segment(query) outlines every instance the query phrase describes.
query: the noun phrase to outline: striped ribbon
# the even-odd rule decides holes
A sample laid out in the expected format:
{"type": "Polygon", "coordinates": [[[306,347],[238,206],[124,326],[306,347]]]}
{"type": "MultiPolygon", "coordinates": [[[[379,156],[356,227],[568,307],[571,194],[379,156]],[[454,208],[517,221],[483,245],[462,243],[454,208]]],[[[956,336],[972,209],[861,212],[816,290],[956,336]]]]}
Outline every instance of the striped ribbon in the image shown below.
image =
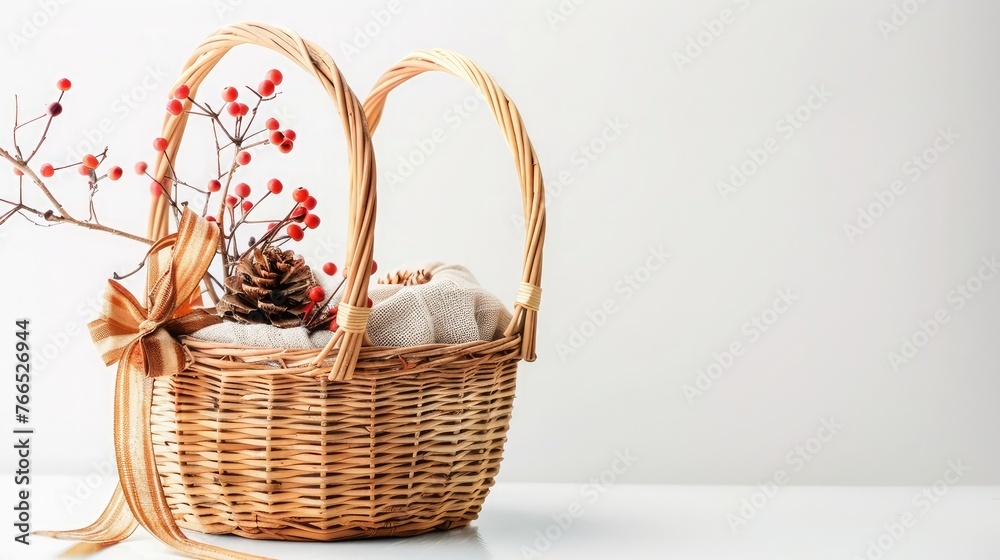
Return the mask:
{"type": "Polygon", "coordinates": [[[115,396],[115,448],[120,481],[106,509],[94,523],[82,529],[66,531],[39,531],[40,535],[107,545],[124,541],[140,524],[164,544],[192,557],[207,560],[269,560],[263,557],[236,552],[194,541],[186,537],[177,525],[164,496],[156,466],[150,430],[150,412],[154,377],[177,374],[187,368],[189,355],[175,338],[219,322],[220,318],[196,307],[201,303],[199,284],[215,256],[220,236],[218,226],[185,209],[176,233],[162,239],[153,246],[147,260],[147,300],[144,308],[120,283],[110,280],[100,317],[89,325],[91,335],[106,364],[118,363],[115,396]]]}

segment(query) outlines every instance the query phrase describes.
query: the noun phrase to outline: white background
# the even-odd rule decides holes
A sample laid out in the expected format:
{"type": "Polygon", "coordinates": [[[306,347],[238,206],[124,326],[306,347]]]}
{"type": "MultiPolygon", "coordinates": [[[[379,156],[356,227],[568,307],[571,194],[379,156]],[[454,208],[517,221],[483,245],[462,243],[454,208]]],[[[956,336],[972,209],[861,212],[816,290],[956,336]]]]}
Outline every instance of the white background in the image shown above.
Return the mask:
{"type": "MultiPolygon", "coordinates": [[[[68,2],[49,18],[35,1],[8,5],[3,23],[0,129],[10,128],[15,92],[25,113],[38,113],[54,96],[54,81],[64,75],[75,82],[41,158],[58,164],[106,118],[114,129],[96,142],[127,170],[138,159],[150,159],[173,78],[201,38],[228,21],[257,20],[287,25],[327,48],[361,98],[384,68],[411,50],[440,46],[464,53],[490,71],[517,103],[530,131],[550,188],[538,362],[523,365],[501,482],[583,482],[607,469],[618,451],[639,457],[621,481],[640,483],[757,484],[784,470],[795,485],[926,485],[941,477],[952,460],[970,465],[962,484],[1000,484],[1000,414],[995,347],[1000,328],[1000,279],[972,281],[985,258],[1000,252],[995,162],[998,139],[996,6],[974,1],[928,2],[886,38],[878,23],[892,18],[893,2],[584,2],[557,18],[560,2],[408,2],[384,24],[373,23],[387,2],[174,2],[68,2]],[[906,364],[894,369],[888,357],[941,308],[949,319],[906,364]],[[844,230],[898,178],[906,190],[862,234],[850,239],[844,230]],[[774,151],[737,192],[722,196],[717,185],[771,138],[774,151]],[[916,181],[907,163],[949,128],[958,138],[916,181]],[[701,379],[702,395],[684,391],[735,342],[745,350],[715,379],[701,379]],[[969,281],[979,292],[959,310],[950,291],[969,281]],[[783,313],[769,312],[779,290],[792,292],[795,303],[783,313]],[[762,315],[774,324],[755,338],[743,324],[762,315]],[[656,270],[645,269],[648,254],[661,248],[672,255],[656,270]],[[724,9],[732,12],[714,38],[702,32],[724,9]],[[677,59],[699,35],[705,46],[687,63],[677,59]],[[609,143],[599,141],[609,121],[625,126],[609,143]],[[840,425],[826,443],[814,440],[824,423],[840,425]],[[831,93],[804,110],[814,87],[831,93]],[[594,327],[594,313],[607,305],[615,311],[594,327]],[[785,115],[798,110],[801,128],[788,129],[785,115]],[[46,22],[28,38],[24,19],[46,22]],[[601,152],[589,161],[580,150],[588,145],[601,152]],[[644,281],[639,288],[623,289],[630,276],[644,281]],[[377,36],[357,38],[367,24],[377,36]]],[[[520,207],[514,166],[489,112],[482,104],[456,123],[453,107],[467,101],[473,89],[452,77],[422,76],[393,93],[375,141],[381,180],[376,255],[383,271],[408,261],[431,258],[468,264],[486,286],[513,302],[523,241],[514,219],[520,207]],[[386,178],[438,127],[446,138],[407,179],[390,189],[386,178]]],[[[0,338],[12,339],[14,318],[30,317],[38,370],[33,382],[34,469],[41,474],[86,474],[111,455],[112,378],[82,331],[106,277],[140,262],[142,246],[66,227],[45,230],[14,220],[0,229],[0,338]]],[[[268,51],[244,46],[225,58],[202,91],[257,82],[274,65],[288,76],[275,107],[300,136],[293,154],[259,158],[251,168],[252,185],[274,175],[320,192],[324,225],[300,249],[316,263],[342,258],[347,172],[344,141],[332,106],[307,75],[268,51]]],[[[148,183],[130,174],[97,197],[103,222],[144,234],[148,183]]],[[[193,182],[209,167],[208,128],[192,126],[181,164],[193,182]]],[[[82,212],[85,188],[72,172],[52,183],[59,197],[82,212]]],[[[0,426],[11,426],[12,381],[1,381],[0,426]]],[[[16,181],[3,170],[0,193],[9,197],[16,181]]]]}

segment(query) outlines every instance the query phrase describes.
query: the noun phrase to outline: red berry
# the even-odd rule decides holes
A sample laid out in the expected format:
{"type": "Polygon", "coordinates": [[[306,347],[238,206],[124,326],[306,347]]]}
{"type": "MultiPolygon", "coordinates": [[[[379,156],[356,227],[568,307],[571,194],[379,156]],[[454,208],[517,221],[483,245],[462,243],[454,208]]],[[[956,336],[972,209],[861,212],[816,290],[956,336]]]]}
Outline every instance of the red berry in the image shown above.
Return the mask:
{"type": "Polygon", "coordinates": [[[71,81],[65,78],[57,80],[57,88],[61,91],[66,91],[70,90],[71,86],[72,86],[71,81]]]}
{"type": "Polygon", "coordinates": [[[13,173],[17,176],[23,176],[23,171],[15,167],[14,169],[13,167],[13,173]]]}
{"type": "Polygon", "coordinates": [[[303,315],[307,317],[311,314],[313,309],[315,308],[316,302],[312,301],[311,301],[303,307],[303,315]]]}
{"type": "Polygon", "coordinates": [[[269,140],[271,144],[275,145],[279,145],[283,142],[285,138],[283,134],[279,131],[272,131],[269,135],[269,140]]]}
{"type": "Polygon", "coordinates": [[[134,169],[137,175],[145,175],[148,165],[144,162],[141,161],[136,163],[134,169]]]}
{"type": "Polygon", "coordinates": [[[276,69],[270,69],[266,74],[266,79],[270,80],[275,85],[279,85],[282,83],[283,77],[282,73],[276,69]]]}
{"type": "Polygon", "coordinates": [[[230,208],[234,208],[238,203],[239,202],[237,198],[236,197],[232,195],[228,195],[225,200],[225,205],[230,208]]]}
{"type": "Polygon", "coordinates": [[[91,169],[95,169],[98,167],[99,163],[96,157],[92,154],[88,154],[84,156],[82,161],[85,166],[91,169]]]}
{"type": "Polygon", "coordinates": [[[263,97],[269,97],[273,94],[275,90],[275,86],[274,82],[268,79],[266,79],[259,83],[258,89],[258,93],[263,97]]]}
{"type": "Polygon", "coordinates": [[[107,174],[109,179],[113,181],[117,181],[122,177],[123,173],[122,168],[118,166],[114,166],[108,170],[107,174]]]}
{"type": "Polygon", "coordinates": [[[274,222],[272,222],[267,225],[267,230],[269,231],[273,229],[278,226],[278,223],[274,222]]]}
{"type": "Polygon", "coordinates": [[[377,263],[375,260],[372,260],[371,269],[371,274],[374,275],[377,271],[378,268],[377,263]]]}
{"type": "Polygon", "coordinates": [[[80,165],[78,168],[78,173],[83,176],[86,176],[90,174],[91,169],[85,165],[80,165]]]}
{"type": "Polygon", "coordinates": [[[339,328],[339,326],[337,322],[334,313],[334,317],[331,321],[328,328],[331,332],[336,332],[339,328]]]}
{"type": "Polygon", "coordinates": [[[54,176],[54,168],[51,164],[45,163],[40,168],[40,172],[41,176],[46,178],[54,176]]]}
{"type": "Polygon", "coordinates": [[[155,199],[163,194],[163,190],[160,184],[154,181],[150,185],[150,192],[155,199]]]}
{"type": "Polygon", "coordinates": [[[251,190],[249,186],[245,183],[238,183],[234,189],[234,193],[241,198],[247,198],[251,195],[251,190]]]}
{"type": "Polygon", "coordinates": [[[220,181],[213,179],[208,182],[207,189],[210,192],[217,192],[221,189],[221,185],[220,181]]]}
{"type": "Polygon", "coordinates": [[[246,151],[240,151],[236,158],[237,164],[244,166],[249,164],[252,158],[250,152],[246,151]]]}
{"type": "Polygon", "coordinates": [[[277,130],[280,126],[279,122],[275,118],[270,118],[266,121],[265,125],[267,129],[272,131],[277,130]]]}
{"type": "Polygon", "coordinates": [[[286,138],[294,142],[297,138],[297,136],[293,129],[286,129],[283,133],[285,137],[286,138]]]}
{"type": "Polygon", "coordinates": [[[153,140],[153,147],[155,151],[159,152],[163,152],[167,149],[168,143],[165,138],[160,137],[153,140]]]}
{"type": "Polygon", "coordinates": [[[55,117],[61,114],[63,110],[62,105],[58,102],[54,102],[48,106],[48,113],[51,117],[55,117]]]}
{"type": "Polygon", "coordinates": [[[308,292],[308,296],[311,301],[316,302],[320,302],[325,300],[326,295],[324,289],[320,286],[315,286],[308,292]]]}
{"type": "Polygon", "coordinates": [[[320,224],[320,219],[318,215],[312,214],[307,214],[304,219],[304,225],[309,229],[314,229],[318,228],[320,224]]]}
{"type": "Polygon", "coordinates": [[[333,276],[337,271],[337,266],[331,262],[326,262],[322,268],[323,272],[329,276],[333,276]]]}
{"type": "Polygon", "coordinates": [[[297,206],[293,211],[290,218],[294,221],[299,222],[303,221],[308,212],[305,208],[301,206],[297,206]]]}
{"type": "Polygon", "coordinates": [[[289,153],[293,148],[293,141],[286,139],[278,146],[279,152],[284,153],[289,153]]]}
{"type": "Polygon", "coordinates": [[[250,201],[244,201],[242,204],[242,209],[244,213],[250,212],[254,206],[252,202],[250,201]]]}
{"type": "Polygon", "coordinates": [[[227,102],[230,103],[234,102],[238,97],[239,93],[235,87],[225,87],[222,93],[222,99],[227,102]]]}
{"type": "Polygon", "coordinates": [[[236,117],[240,116],[241,111],[239,103],[233,102],[227,106],[227,111],[230,116],[236,117]]]}
{"type": "Polygon", "coordinates": [[[173,115],[180,115],[183,111],[183,105],[178,99],[172,99],[167,102],[166,108],[167,112],[173,115]]]}
{"type": "Polygon", "coordinates": [[[186,84],[182,84],[175,89],[174,93],[174,97],[180,100],[186,99],[190,93],[190,88],[186,84]]]}
{"type": "Polygon", "coordinates": [[[211,222],[216,222],[216,218],[213,216],[210,215],[205,217],[206,221],[211,222]]]}
{"type": "Polygon", "coordinates": [[[373,307],[373,301],[371,297],[368,297],[366,301],[366,306],[370,308],[371,307],[373,307]]]}
{"type": "Polygon", "coordinates": [[[286,231],[290,238],[296,241],[301,241],[304,237],[304,231],[299,225],[295,224],[290,224],[286,231]]]}
{"type": "Polygon", "coordinates": [[[275,178],[268,181],[267,186],[268,190],[272,193],[276,195],[281,193],[283,189],[283,186],[280,180],[275,178]]]}
{"type": "Polygon", "coordinates": [[[246,116],[248,115],[250,110],[247,104],[239,103],[240,116],[246,116]]]}
{"type": "Polygon", "coordinates": [[[317,199],[309,195],[302,204],[307,210],[311,210],[315,209],[318,203],[317,199]]]}
{"type": "Polygon", "coordinates": [[[297,187],[292,193],[292,197],[295,202],[301,203],[305,201],[309,196],[309,192],[306,188],[302,187],[297,187]]]}

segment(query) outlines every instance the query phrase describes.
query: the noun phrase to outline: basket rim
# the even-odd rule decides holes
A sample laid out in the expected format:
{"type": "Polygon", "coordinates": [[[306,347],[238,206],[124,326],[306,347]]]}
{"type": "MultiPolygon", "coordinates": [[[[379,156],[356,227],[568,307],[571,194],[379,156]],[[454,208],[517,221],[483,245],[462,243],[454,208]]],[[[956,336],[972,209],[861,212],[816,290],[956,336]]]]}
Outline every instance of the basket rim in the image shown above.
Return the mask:
{"type": "MultiPolygon", "coordinates": [[[[324,361],[322,367],[316,367],[315,358],[324,350],[319,348],[265,348],[209,341],[191,336],[183,336],[179,340],[189,357],[189,364],[185,371],[235,377],[270,375],[302,376],[311,379],[327,376],[340,349],[336,347],[324,361]]],[[[431,344],[407,347],[362,346],[353,378],[363,380],[384,379],[388,376],[411,376],[430,370],[452,370],[441,366],[473,361],[519,361],[522,335],[518,333],[491,341],[478,341],[456,344],[431,344]]],[[[456,375],[462,375],[461,371],[455,370],[456,375]]]]}

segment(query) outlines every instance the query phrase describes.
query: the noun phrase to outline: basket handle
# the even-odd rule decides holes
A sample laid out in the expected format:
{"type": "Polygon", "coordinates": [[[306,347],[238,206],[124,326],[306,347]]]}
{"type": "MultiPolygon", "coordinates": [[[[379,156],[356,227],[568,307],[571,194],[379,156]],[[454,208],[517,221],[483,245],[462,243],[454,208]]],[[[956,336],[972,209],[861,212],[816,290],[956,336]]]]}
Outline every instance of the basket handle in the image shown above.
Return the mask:
{"type": "Polygon", "coordinates": [[[546,220],[543,179],[538,161],[527,132],[515,105],[489,74],[466,57],[444,49],[434,49],[429,51],[417,51],[406,56],[381,76],[364,102],[364,108],[370,129],[374,133],[380,121],[388,94],[398,86],[413,77],[432,70],[442,71],[464,79],[472,84],[490,107],[497,122],[504,134],[516,164],[521,188],[526,234],[522,274],[513,317],[505,332],[506,336],[521,334],[521,358],[527,361],[535,360],[537,314],[541,293],[540,283],[546,220]]]}
{"type": "MultiPolygon", "coordinates": [[[[334,101],[342,121],[349,156],[350,190],[347,248],[344,270],[346,282],[338,319],[340,326],[329,347],[341,343],[330,377],[348,380],[352,375],[365,334],[365,327],[370,309],[366,306],[371,270],[376,209],[376,170],[372,145],[360,102],[347,84],[330,55],[317,45],[282,27],[250,22],[245,22],[220,28],[203,41],[186,63],[175,85],[187,84],[193,96],[207,75],[230,49],[241,44],[259,45],[283,54],[316,78],[334,101]]],[[[169,167],[165,155],[174,163],[189,116],[186,111],[177,116],[167,115],[161,136],[168,140],[168,149],[157,158],[154,176],[159,181],[169,180],[169,167]]],[[[152,204],[149,223],[149,238],[158,239],[169,233],[169,207],[165,197],[157,197],[152,204]]]]}

